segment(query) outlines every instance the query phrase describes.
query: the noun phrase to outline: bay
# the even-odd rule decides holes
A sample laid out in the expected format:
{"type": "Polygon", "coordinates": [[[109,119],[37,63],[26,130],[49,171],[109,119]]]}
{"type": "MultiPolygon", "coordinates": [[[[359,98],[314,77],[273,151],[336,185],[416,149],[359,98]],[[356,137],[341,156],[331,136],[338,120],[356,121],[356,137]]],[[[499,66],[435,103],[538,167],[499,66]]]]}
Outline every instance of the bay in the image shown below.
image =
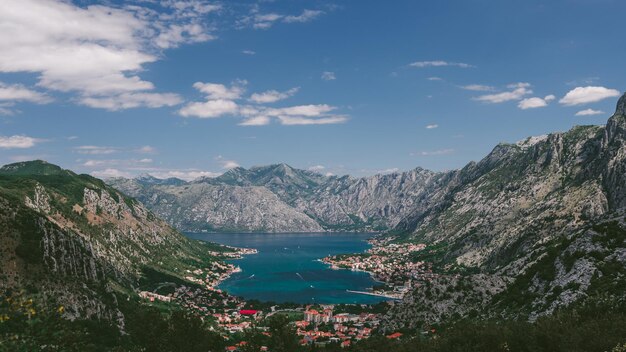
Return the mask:
{"type": "Polygon", "coordinates": [[[256,248],[260,253],[230,261],[242,269],[220,284],[219,288],[235,296],[264,301],[331,304],[347,303],[356,304],[373,304],[387,299],[380,297],[350,292],[346,291],[366,291],[378,283],[368,273],[345,270],[331,270],[328,265],[317,261],[325,256],[346,253],[357,253],[366,251],[370,246],[366,241],[372,234],[353,233],[311,234],[295,233],[291,234],[233,233],[216,234],[210,233],[186,233],[189,238],[215,242],[236,247],[256,248]]]}

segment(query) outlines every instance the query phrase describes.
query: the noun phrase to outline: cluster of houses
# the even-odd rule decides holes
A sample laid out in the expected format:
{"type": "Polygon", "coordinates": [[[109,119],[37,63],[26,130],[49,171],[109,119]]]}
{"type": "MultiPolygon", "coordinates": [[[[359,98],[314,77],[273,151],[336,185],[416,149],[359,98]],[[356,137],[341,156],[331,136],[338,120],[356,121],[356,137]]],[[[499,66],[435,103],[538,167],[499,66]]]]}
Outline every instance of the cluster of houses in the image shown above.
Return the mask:
{"type": "Polygon", "coordinates": [[[312,344],[317,344],[338,343],[343,347],[348,347],[354,342],[371,337],[372,332],[380,323],[378,314],[367,313],[355,314],[343,313],[333,314],[334,305],[322,305],[320,310],[313,309],[309,306],[304,312],[304,320],[294,322],[297,328],[296,332],[301,338],[299,343],[303,345],[312,344]]]}
{"type": "Polygon", "coordinates": [[[348,269],[358,271],[364,271],[370,273],[376,280],[386,283],[385,288],[377,290],[371,293],[386,296],[392,298],[401,298],[412,286],[414,281],[426,280],[436,275],[432,272],[431,263],[421,261],[413,262],[407,259],[411,253],[421,251],[426,248],[426,244],[401,244],[387,243],[389,239],[377,240],[370,240],[373,247],[363,254],[329,256],[322,259],[322,262],[329,264],[332,269],[348,269]]]}

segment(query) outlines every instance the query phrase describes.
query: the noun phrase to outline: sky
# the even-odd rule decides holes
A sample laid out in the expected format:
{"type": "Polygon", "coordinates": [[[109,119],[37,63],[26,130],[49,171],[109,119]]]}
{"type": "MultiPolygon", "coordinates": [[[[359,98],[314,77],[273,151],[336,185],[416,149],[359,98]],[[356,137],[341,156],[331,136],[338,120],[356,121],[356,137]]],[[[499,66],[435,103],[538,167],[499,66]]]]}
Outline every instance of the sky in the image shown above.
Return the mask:
{"type": "Polygon", "coordinates": [[[218,175],[232,168],[281,163],[326,174],[363,176],[421,167],[437,171],[455,169],[485,157],[499,142],[515,142],[531,136],[567,130],[576,125],[604,124],[614,110],[617,99],[626,89],[626,73],[623,17],[626,2],[619,0],[451,0],[447,1],[291,0],[224,1],[180,0],[96,1],[28,0],[4,0],[0,2],[0,164],[39,158],[75,171],[102,177],[132,177],[147,173],[159,177],[193,178],[218,175]]]}

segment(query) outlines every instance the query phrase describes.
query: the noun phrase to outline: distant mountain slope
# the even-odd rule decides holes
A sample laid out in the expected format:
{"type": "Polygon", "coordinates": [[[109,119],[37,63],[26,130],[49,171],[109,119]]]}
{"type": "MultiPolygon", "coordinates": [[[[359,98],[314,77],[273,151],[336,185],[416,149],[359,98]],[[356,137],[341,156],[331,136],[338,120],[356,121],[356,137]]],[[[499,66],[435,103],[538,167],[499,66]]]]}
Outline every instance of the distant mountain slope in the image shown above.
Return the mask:
{"type": "MultiPolygon", "coordinates": [[[[618,300],[626,305],[626,96],[619,100],[615,114],[609,119],[606,126],[578,126],[565,133],[555,133],[539,138],[531,138],[519,143],[498,145],[485,159],[450,174],[448,182],[440,189],[440,196],[431,197],[429,207],[415,210],[392,231],[398,241],[424,242],[434,250],[429,255],[443,277],[417,286],[389,316],[388,327],[415,326],[418,322],[443,320],[455,313],[459,316],[474,314],[525,316],[532,319],[586,298],[618,300]],[[447,299],[457,288],[465,289],[464,300],[447,299]],[[457,284],[459,279],[448,274],[462,274],[463,284],[457,284]],[[487,292],[477,290],[481,287],[495,287],[487,292]]],[[[419,255],[406,260],[423,260],[419,255]]]]}
{"type": "Polygon", "coordinates": [[[419,202],[443,175],[420,169],[407,172],[361,178],[326,176],[310,171],[295,169],[285,164],[249,168],[234,168],[216,178],[204,178],[182,184],[165,184],[153,181],[146,182],[145,178],[129,179],[121,178],[106,180],[113,186],[142,201],[153,211],[179,229],[185,231],[200,231],[309,232],[336,231],[377,231],[391,229],[410,211],[419,206],[419,202]]]}
{"type": "Polygon", "coordinates": [[[184,269],[204,267],[213,259],[209,254],[210,245],[189,240],[151,213],[140,203],[108,186],[100,180],[87,175],[79,175],[42,161],[34,161],[6,165],[0,169],[0,279],[0,291],[21,290],[40,295],[43,302],[52,301],[65,307],[64,315],[69,318],[102,318],[113,321],[122,319],[116,307],[114,291],[133,290],[147,268],[175,276],[182,276],[184,269]]]}
{"type": "Polygon", "coordinates": [[[625,164],[622,147],[624,98],[621,98],[616,114],[606,126],[578,126],[567,132],[529,138],[514,144],[499,144],[482,161],[470,163],[460,170],[438,173],[418,168],[410,171],[362,178],[327,176],[281,164],[246,169],[238,167],[214,178],[202,178],[189,183],[175,179],[163,180],[147,177],[107,180],[111,185],[144,202],[146,206],[181,230],[296,232],[325,231],[389,231],[402,234],[406,239],[456,243],[458,247],[450,248],[449,258],[462,254],[458,265],[496,265],[498,253],[529,231],[533,232],[533,239],[525,237],[530,242],[541,239],[547,232],[552,235],[569,231],[587,219],[594,218],[626,203],[626,186],[622,185],[625,164]],[[502,231],[500,236],[488,239],[473,251],[468,248],[482,232],[488,233],[502,231]],[[543,222],[550,222],[552,227],[534,231],[543,222]]]}

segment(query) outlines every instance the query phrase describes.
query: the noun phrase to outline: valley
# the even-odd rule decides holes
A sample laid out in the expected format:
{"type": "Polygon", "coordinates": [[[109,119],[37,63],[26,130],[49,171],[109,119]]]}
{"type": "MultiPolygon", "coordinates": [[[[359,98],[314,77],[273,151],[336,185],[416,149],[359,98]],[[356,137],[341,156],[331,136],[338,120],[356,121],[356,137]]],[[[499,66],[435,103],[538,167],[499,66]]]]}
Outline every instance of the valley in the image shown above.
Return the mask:
{"type": "MultiPolygon", "coordinates": [[[[286,342],[295,350],[348,348],[355,351],[423,346],[424,350],[445,350],[446,343],[477,330],[483,344],[488,342],[487,330],[516,329],[536,337],[533,343],[543,344],[542,323],[560,327],[550,338],[585,336],[592,331],[586,324],[602,326],[604,339],[593,346],[613,347],[626,336],[615,321],[624,321],[626,265],[626,94],[618,102],[616,111],[605,126],[578,126],[568,131],[497,146],[486,157],[457,170],[435,173],[420,169],[362,178],[326,176],[281,165],[247,169],[235,168],[216,178],[202,178],[191,182],[150,178],[100,180],[41,161],[20,162],[0,167],[0,222],[3,226],[0,288],[2,292],[2,346],[10,349],[21,345],[40,346],[51,323],[62,327],[51,343],[62,351],[77,325],[85,324],[77,338],[89,346],[101,344],[93,336],[112,336],[107,343],[125,348],[150,345],[150,340],[206,351],[207,342],[221,350],[265,350],[286,342]],[[140,328],[146,316],[170,333],[151,339],[158,331],[140,328]],[[570,327],[571,315],[582,317],[583,327],[570,327]],[[197,337],[178,340],[191,332],[197,337]],[[376,231],[365,236],[358,231],[376,231]]],[[[509,332],[501,331],[506,343],[521,343],[509,332]]]]}

